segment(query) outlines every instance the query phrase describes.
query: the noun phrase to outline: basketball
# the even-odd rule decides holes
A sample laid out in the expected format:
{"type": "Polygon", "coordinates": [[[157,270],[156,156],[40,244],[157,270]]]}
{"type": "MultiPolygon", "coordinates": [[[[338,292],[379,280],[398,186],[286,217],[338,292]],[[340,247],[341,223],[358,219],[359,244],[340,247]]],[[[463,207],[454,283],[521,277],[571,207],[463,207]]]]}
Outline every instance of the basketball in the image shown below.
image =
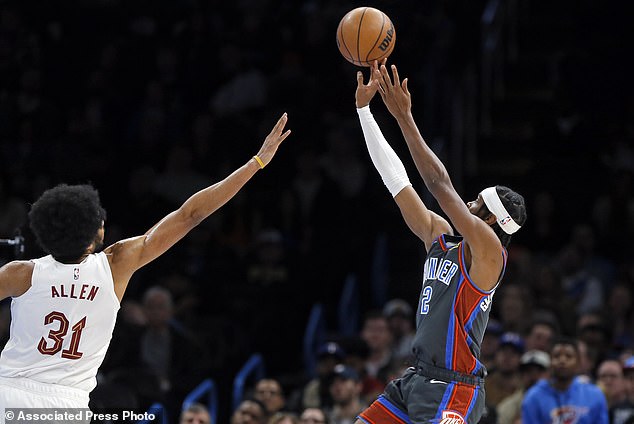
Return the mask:
{"type": "Polygon", "coordinates": [[[370,66],[375,60],[380,61],[390,55],[394,48],[396,36],[394,25],[388,16],[380,10],[369,7],[359,7],[348,12],[341,20],[338,27],[336,39],[340,53],[350,62],[358,66],[370,66]]]}

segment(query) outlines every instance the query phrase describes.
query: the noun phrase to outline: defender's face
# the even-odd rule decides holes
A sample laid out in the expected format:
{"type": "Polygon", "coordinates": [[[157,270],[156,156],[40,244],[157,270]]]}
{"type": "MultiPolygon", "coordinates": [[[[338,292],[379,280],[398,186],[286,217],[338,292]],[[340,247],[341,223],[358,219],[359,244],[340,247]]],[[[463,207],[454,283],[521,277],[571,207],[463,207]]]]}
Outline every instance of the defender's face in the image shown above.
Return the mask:
{"type": "Polygon", "coordinates": [[[101,227],[98,231],[97,236],[97,244],[99,245],[103,245],[105,236],[105,229],[103,223],[101,227]]]}
{"type": "Polygon", "coordinates": [[[92,252],[90,253],[95,253],[100,251],[103,247],[104,243],[105,233],[104,223],[102,222],[101,228],[98,231],[93,242],[92,247],[92,252]]]}

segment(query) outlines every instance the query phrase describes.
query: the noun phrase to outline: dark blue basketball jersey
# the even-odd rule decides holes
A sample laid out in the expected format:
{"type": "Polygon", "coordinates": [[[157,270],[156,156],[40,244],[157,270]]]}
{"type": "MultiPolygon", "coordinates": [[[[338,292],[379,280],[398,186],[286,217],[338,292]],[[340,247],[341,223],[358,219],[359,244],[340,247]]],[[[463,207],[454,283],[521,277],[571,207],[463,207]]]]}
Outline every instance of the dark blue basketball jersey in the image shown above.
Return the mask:
{"type": "MultiPolygon", "coordinates": [[[[417,361],[466,374],[483,376],[487,372],[479,359],[481,344],[489,317],[494,289],[490,291],[483,291],[472,282],[468,273],[464,256],[464,245],[462,237],[446,235],[442,235],[433,242],[424,263],[423,283],[418,305],[417,318],[417,329],[413,347],[417,361]]],[[[502,248],[504,266],[500,279],[504,273],[508,253],[502,248]]]]}

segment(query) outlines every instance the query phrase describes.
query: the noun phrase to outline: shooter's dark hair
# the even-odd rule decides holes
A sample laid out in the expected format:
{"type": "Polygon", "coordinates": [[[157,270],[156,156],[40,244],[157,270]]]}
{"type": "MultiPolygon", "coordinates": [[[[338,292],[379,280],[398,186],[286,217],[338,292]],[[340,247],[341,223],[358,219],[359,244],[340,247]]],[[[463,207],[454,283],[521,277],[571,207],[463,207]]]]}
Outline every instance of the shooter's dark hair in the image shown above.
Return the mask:
{"type": "Polygon", "coordinates": [[[42,249],[58,261],[65,262],[76,260],[82,256],[88,247],[94,240],[106,217],[106,212],[101,206],[98,191],[90,185],[72,185],[60,184],[55,187],[45,191],[33,205],[29,213],[30,227],[42,249]]]}
{"type": "MultiPolygon", "coordinates": [[[[513,219],[518,225],[523,226],[526,221],[527,217],[525,202],[524,197],[506,186],[496,185],[496,191],[504,207],[513,219]]],[[[511,235],[504,232],[497,222],[491,226],[505,248],[509,246],[511,239],[511,235]]]]}

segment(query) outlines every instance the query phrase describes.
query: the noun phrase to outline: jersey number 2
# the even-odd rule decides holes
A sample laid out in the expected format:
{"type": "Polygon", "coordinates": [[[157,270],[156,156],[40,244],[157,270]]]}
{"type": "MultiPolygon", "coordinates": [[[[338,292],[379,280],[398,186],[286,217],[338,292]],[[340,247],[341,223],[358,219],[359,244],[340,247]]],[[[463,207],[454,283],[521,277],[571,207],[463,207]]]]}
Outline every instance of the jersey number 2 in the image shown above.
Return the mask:
{"type": "Polygon", "coordinates": [[[430,302],[433,290],[432,286],[425,286],[423,289],[421,300],[421,304],[420,313],[423,314],[427,314],[429,311],[429,302],[430,302]]]}
{"type": "MultiPolygon", "coordinates": [[[[49,330],[48,339],[52,340],[51,347],[43,336],[38,345],[38,351],[43,354],[48,355],[56,355],[62,348],[64,339],[67,334],[70,324],[68,319],[62,312],[52,311],[44,319],[45,326],[51,324],[55,321],[59,321],[59,328],[56,330],[49,330]]],[[[84,353],[78,351],[82,331],[86,324],[86,317],[84,317],[72,327],[72,334],[69,347],[63,350],[61,356],[67,359],[80,359],[84,353]]]]}

